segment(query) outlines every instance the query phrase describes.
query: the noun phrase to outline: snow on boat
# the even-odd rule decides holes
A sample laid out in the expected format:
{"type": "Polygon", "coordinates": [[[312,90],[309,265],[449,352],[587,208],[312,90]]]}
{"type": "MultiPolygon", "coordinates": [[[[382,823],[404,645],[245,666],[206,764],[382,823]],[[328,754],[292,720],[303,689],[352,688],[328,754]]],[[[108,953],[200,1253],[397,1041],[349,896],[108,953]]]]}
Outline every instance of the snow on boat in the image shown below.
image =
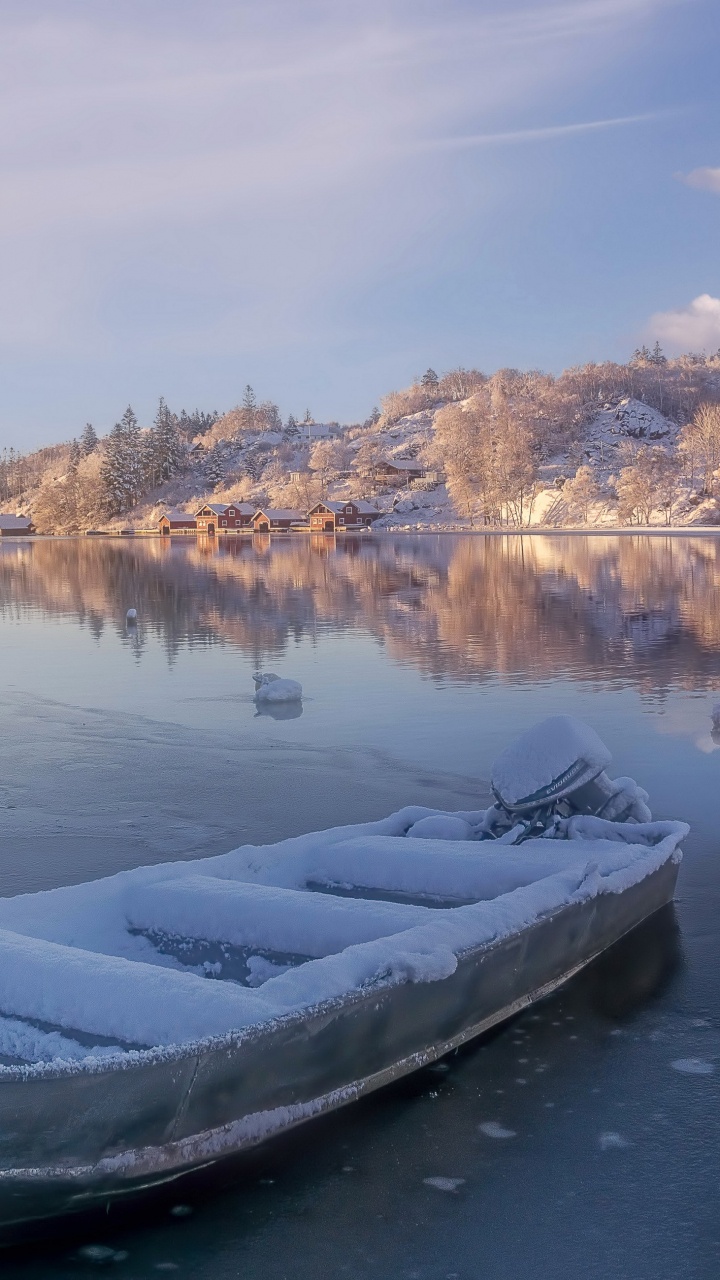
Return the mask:
{"type": "Polygon", "coordinates": [[[535,728],[498,760],[492,779],[497,802],[487,810],[448,814],[414,805],[380,821],[329,830],[200,860],[147,867],[84,884],[0,900],[0,1226],[87,1209],[175,1178],[260,1143],[431,1062],[550,992],[672,898],[686,824],[651,821],[645,794],[631,779],[609,780],[609,754],[592,730],[566,717],[556,717],[535,728]]]}

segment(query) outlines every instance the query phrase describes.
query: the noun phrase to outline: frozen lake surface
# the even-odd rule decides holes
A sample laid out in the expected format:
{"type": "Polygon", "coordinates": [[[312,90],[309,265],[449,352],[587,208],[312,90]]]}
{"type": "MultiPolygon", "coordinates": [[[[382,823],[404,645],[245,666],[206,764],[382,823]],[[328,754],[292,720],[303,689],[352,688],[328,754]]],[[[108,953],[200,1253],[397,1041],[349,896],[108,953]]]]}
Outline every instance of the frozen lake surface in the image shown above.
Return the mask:
{"type": "Polygon", "coordinates": [[[582,978],[493,1037],[269,1151],[256,1161],[152,1206],[140,1221],[113,1215],[80,1239],[4,1259],[5,1274],[34,1280],[88,1274],[103,1258],[77,1249],[101,1243],[126,1256],[107,1264],[122,1279],[161,1274],[266,1280],[357,1277],[361,1280],[498,1280],[513,1275],[669,1280],[720,1274],[717,1186],[720,1179],[720,1034],[718,958],[720,760],[710,718],[720,687],[720,538],[613,536],[385,537],[221,543],[128,539],[0,540],[0,702],[4,727],[0,776],[1,893],[10,894],[83,880],[144,863],[208,854],[340,823],[379,817],[407,803],[466,809],[486,802],[491,761],[518,733],[545,715],[566,711],[592,723],[614,754],[613,773],[634,775],[649,792],[654,816],[691,822],[675,913],[655,922],[614,964],[582,978]],[[271,671],[302,683],[303,703],[255,704],[252,672],[271,671]]]}

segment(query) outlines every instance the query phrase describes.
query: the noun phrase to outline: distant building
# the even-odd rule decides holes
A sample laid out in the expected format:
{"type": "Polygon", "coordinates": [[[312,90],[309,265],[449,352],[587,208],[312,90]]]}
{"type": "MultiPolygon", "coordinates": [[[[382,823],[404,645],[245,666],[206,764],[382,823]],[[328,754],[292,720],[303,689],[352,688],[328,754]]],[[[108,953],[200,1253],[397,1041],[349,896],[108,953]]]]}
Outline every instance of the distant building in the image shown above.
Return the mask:
{"type": "Polygon", "coordinates": [[[196,519],[187,513],[174,509],[163,513],[158,522],[158,527],[161,535],[166,536],[176,533],[194,533],[197,529],[196,519]]]}
{"type": "Polygon", "coordinates": [[[339,529],[359,529],[371,527],[373,521],[379,518],[381,513],[371,504],[363,500],[349,500],[345,502],[335,501],[323,501],[316,504],[307,515],[311,532],[334,532],[339,529]]]}
{"type": "Polygon", "coordinates": [[[397,458],[383,461],[377,468],[377,477],[408,483],[412,480],[421,478],[425,475],[425,470],[417,459],[400,459],[397,458]]]}
{"type": "Polygon", "coordinates": [[[306,523],[306,519],[302,512],[294,509],[279,509],[267,508],[257,510],[252,518],[252,524],[255,532],[264,533],[286,531],[306,523]]]}
{"type": "Polygon", "coordinates": [[[8,536],[22,534],[31,534],[35,532],[35,527],[30,518],[22,516],[0,513],[0,536],[8,536]]]}
{"type": "Polygon", "coordinates": [[[252,505],[244,503],[231,503],[225,504],[207,503],[202,506],[196,514],[196,524],[198,532],[210,536],[217,534],[234,533],[250,528],[255,510],[252,505]]]}

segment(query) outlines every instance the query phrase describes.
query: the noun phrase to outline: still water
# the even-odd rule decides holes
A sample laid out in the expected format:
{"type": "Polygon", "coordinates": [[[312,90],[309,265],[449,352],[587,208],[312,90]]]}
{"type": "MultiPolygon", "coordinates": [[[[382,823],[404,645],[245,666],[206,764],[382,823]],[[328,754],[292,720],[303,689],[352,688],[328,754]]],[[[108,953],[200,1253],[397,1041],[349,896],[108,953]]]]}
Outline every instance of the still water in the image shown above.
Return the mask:
{"type": "MultiPolygon", "coordinates": [[[[173,1272],[194,1277],[347,1277],[410,1280],[494,1280],[530,1271],[540,1277],[704,1278],[720,1275],[720,1138],[719,889],[720,754],[711,732],[710,708],[720,696],[720,537],[388,536],[215,542],[210,540],[0,540],[0,704],[3,720],[0,778],[0,893],[12,894],[91,878],[138,864],[208,854],[333,824],[379,817],[409,802],[468,809],[484,802],[493,757],[519,732],[547,714],[567,711],[591,722],[614,753],[614,773],[635,775],[650,793],[654,816],[691,822],[675,913],[640,938],[615,967],[588,976],[484,1043],[356,1107],[207,1186],[191,1187],[191,1214],[179,1218],[159,1203],[140,1220],[112,1218],[88,1235],[128,1254],[111,1267],[122,1280],[173,1272]],[[288,719],[258,714],[252,698],[256,668],[301,680],[305,702],[288,719]],[[706,1065],[702,1075],[679,1071],[670,1064],[691,1057],[706,1065]],[[490,1121],[514,1136],[498,1139],[478,1127],[490,1121]],[[460,1180],[452,1192],[425,1183],[435,1177],[460,1180]],[[129,606],[138,610],[137,628],[124,624],[129,606]]],[[[4,1273],[30,1279],[81,1275],[93,1269],[70,1242],[5,1258],[4,1273]]]]}

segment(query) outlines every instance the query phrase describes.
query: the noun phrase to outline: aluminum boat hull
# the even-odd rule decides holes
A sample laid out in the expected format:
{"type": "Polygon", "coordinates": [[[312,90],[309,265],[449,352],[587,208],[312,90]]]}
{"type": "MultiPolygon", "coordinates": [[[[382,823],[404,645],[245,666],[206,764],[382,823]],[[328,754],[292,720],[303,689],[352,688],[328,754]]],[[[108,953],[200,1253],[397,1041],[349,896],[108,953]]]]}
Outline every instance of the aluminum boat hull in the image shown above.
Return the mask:
{"type": "Polygon", "coordinates": [[[441,1057],[553,991],[672,899],[679,865],[673,857],[623,893],[602,893],[586,902],[564,906],[514,936],[464,952],[453,975],[434,982],[392,982],[325,1003],[270,1024],[167,1054],[96,1069],[20,1074],[0,1081],[0,1227],[5,1233],[34,1221],[82,1212],[176,1179],[256,1146],[274,1136],[349,1103],[441,1057]]]}

